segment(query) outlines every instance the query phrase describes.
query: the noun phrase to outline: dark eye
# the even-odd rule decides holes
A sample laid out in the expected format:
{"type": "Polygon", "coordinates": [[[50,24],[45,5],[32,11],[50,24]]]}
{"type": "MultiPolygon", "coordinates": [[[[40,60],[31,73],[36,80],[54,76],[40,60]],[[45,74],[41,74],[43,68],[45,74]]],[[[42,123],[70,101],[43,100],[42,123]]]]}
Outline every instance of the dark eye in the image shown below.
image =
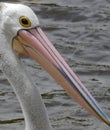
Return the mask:
{"type": "Polygon", "coordinates": [[[20,19],[20,24],[24,27],[31,27],[31,21],[29,20],[30,19],[25,16],[21,16],[20,19]]]}

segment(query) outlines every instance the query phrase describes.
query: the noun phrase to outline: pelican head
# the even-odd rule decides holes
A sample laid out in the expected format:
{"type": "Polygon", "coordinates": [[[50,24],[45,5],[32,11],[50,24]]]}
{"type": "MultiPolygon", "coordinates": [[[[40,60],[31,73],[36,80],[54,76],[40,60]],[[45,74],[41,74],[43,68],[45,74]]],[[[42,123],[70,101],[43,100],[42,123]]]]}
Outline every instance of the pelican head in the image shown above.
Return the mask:
{"type": "Polygon", "coordinates": [[[8,39],[8,41],[10,36],[10,39],[13,39],[13,36],[16,36],[18,31],[22,29],[28,29],[33,28],[37,26],[39,26],[39,22],[38,19],[34,13],[28,6],[17,4],[17,6],[13,4],[5,4],[7,3],[3,4],[2,2],[2,8],[0,9],[4,10],[0,12],[1,14],[2,12],[2,27],[4,30],[7,36],[9,36],[8,39]]]}
{"type": "MultiPolygon", "coordinates": [[[[18,4],[13,4],[1,3],[0,6],[1,11],[0,12],[0,22],[1,20],[0,26],[0,44],[0,48],[1,60],[5,61],[3,58],[4,58],[7,52],[11,52],[6,55],[8,62],[11,62],[12,58],[9,57],[15,57],[15,61],[19,59],[17,57],[23,56],[21,55],[26,55],[32,58],[38,62],[66,91],[70,96],[74,99],[90,113],[102,121],[109,125],[110,125],[110,122],[108,117],[99,106],[95,100],[88,91],[78,78],[70,68],[49,40],[40,27],[38,19],[34,12],[28,7],[24,5],[18,4]],[[4,48],[1,47],[4,46],[4,48]],[[8,55],[11,54],[10,56],[8,55]]],[[[18,79],[15,84],[11,77],[10,72],[8,76],[7,71],[9,72],[9,69],[6,69],[6,67],[3,67],[8,63],[6,62],[1,65],[3,69],[3,71],[6,75],[8,77],[9,81],[13,86],[15,85],[16,87],[17,83],[21,81],[21,78],[18,82],[18,79]]],[[[17,91],[14,87],[15,93],[16,91],[17,96],[21,98],[21,96],[19,96],[24,90],[24,88],[20,94],[18,90],[19,88],[18,86],[17,91]]],[[[21,103],[23,107],[25,103],[21,103]]],[[[11,63],[7,66],[9,67],[10,64],[13,65],[11,63]]],[[[19,70],[17,75],[20,73],[19,70]]]]}

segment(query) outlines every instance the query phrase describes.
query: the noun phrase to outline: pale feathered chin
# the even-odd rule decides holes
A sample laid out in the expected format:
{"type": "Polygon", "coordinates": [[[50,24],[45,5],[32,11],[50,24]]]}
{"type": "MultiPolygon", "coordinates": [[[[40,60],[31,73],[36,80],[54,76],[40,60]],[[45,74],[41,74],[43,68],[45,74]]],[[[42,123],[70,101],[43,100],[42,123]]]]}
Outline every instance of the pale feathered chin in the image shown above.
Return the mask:
{"type": "Polygon", "coordinates": [[[98,105],[95,100],[88,91],[78,78],[70,68],[58,52],[45,35],[40,27],[37,27],[32,29],[26,30],[21,30],[19,31],[17,36],[13,39],[13,48],[17,56],[26,55],[36,60],[52,77],[63,87],[66,92],[82,106],[93,115],[102,121],[109,125],[110,125],[109,119],[108,117],[102,110],[98,105]]]}

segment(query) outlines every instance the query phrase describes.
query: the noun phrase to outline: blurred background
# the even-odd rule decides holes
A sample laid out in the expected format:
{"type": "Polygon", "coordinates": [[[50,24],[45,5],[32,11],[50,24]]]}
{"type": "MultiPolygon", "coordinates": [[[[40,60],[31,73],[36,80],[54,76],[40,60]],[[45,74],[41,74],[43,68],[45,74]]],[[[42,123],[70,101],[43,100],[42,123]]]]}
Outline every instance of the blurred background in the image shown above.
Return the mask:
{"type": "MultiPolygon", "coordinates": [[[[110,1],[108,0],[46,0],[25,0],[27,1],[19,0],[0,0],[4,2],[17,3],[22,3],[32,8],[38,17],[40,22],[40,25],[49,38],[60,53],[68,63],[72,69],[77,75],[94,97],[98,101],[100,105],[109,116],[110,114],[110,1]]],[[[22,59],[23,63],[31,77],[41,93],[47,109],[50,119],[52,125],[55,130],[109,130],[108,126],[102,123],[95,118],[90,115],[82,108],[72,100],[58,84],[42,69],[40,65],[36,64],[36,62],[26,57],[22,59]]],[[[0,70],[0,130],[24,130],[24,120],[20,106],[15,94],[7,80],[0,70]]]]}

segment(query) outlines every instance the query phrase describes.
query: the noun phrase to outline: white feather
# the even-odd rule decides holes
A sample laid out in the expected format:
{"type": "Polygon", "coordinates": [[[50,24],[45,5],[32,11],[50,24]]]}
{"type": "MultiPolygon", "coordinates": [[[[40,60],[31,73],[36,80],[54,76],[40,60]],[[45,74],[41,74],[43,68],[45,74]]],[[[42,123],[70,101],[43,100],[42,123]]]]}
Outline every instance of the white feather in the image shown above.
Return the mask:
{"type": "Polygon", "coordinates": [[[21,16],[25,16],[29,18],[32,22],[32,26],[30,27],[34,27],[38,25],[39,25],[38,19],[31,9],[28,7],[23,5],[17,4],[12,4],[0,3],[0,16],[1,20],[0,25],[0,66],[3,72],[6,76],[11,85],[12,85],[13,89],[15,92],[19,101],[24,115],[26,127],[26,130],[52,130],[45,107],[45,106],[39,93],[39,92],[32,82],[32,81],[28,76],[28,75],[24,70],[18,58],[17,59],[12,49],[12,40],[15,35],[16,35],[18,30],[23,29],[19,22],[19,17],[21,16]]]}

